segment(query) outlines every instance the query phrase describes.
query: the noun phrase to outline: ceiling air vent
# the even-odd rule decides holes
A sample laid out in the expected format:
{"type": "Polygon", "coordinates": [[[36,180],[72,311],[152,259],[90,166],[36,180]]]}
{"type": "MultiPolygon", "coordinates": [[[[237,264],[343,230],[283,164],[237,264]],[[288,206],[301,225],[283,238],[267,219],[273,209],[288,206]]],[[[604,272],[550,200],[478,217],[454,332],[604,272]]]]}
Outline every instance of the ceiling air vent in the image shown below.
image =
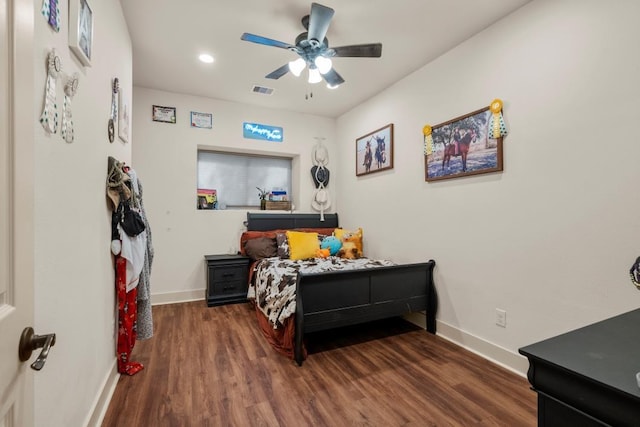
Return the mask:
{"type": "Polygon", "coordinates": [[[254,85],[252,89],[252,92],[266,95],[270,95],[275,91],[273,90],[275,89],[266,87],[255,85],[254,85]]]}

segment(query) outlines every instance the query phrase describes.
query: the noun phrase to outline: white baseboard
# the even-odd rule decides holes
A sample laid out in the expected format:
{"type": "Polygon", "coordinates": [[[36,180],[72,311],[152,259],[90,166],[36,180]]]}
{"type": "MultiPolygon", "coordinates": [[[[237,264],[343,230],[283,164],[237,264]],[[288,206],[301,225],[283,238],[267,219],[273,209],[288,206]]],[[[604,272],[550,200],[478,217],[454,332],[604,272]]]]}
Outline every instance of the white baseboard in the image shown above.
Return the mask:
{"type": "MultiPolygon", "coordinates": [[[[529,366],[528,360],[524,357],[511,351],[439,320],[436,320],[436,327],[437,335],[486,359],[520,376],[525,377],[529,366]]],[[[404,318],[421,327],[426,328],[426,319],[424,313],[411,313],[404,318]]]]}
{"type": "Polygon", "coordinates": [[[202,300],[206,299],[205,298],[205,289],[194,290],[173,292],[162,293],[156,294],[152,294],[151,297],[152,306],[156,305],[160,305],[178,303],[202,300]]]}
{"type": "Polygon", "coordinates": [[[84,424],[87,427],[100,427],[102,423],[117,385],[120,375],[117,371],[117,359],[114,357],[111,369],[108,372],[102,385],[100,394],[96,398],[92,407],[93,408],[84,424]]]}

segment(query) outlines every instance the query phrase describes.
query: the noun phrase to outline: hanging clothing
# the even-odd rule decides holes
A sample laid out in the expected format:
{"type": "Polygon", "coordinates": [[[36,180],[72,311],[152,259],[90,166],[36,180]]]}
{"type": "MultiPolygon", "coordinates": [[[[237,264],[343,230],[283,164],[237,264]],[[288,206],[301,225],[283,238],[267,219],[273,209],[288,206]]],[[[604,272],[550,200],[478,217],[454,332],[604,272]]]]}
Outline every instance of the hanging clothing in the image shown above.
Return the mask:
{"type": "Polygon", "coordinates": [[[120,256],[126,259],[126,276],[127,280],[126,285],[126,291],[128,292],[138,286],[140,274],[143,268],[147,243],[146,234],[146,230],[134,237],[130,236],[125,232],[120,224],[118,224],[118,230],[120,235],[121,245],[121,251],[120,256]]]}
{"type": "Polygon", "coordinates": [[[131,196],[131,191],[127,185],[130,178],[123,170],[123,163],[110,156],[108,158],[107,191],[107,195],[113,204],[113,211],[117,210],[121,200],[128,200],[131,196]]]}
{"type": "Polygon", "coordinates": [[[137,291],[138,313],[138,339],[143,340],[153,337],[153,322],[151,304],[150,277],[151,273],[151,268],[154,256],[154,251],[152,241],[151,227],[148,221],[143,202],[143,187],[134,169],[129,168],[128,174],[131,180],[134,206],[140,214],[145,225],[146,241],[146,249],[144,253],[144,257],[142,269],[140,273],[137,291]]]}
{"type": "Polygon", "coordinates": [[[125,258],[118,256],[116,258],[116,280],[118,311],[117,361],[118,372],[129,375],[133,375],[142,370],[144,366],[137,362],[133,362],[129,360],[132,351],[134,347],[137,335],[137,304],[136,300],[137,296],[137,291],[135,287],[129,292],[126,291],[126,277],[127,263],[125,258]]]}
{"type": "Polygon", "coordinates": [[[115,257],[115,275],[118,311],[117,356],[118,373],[133,375],[144,368],[141,363],[129,361],[136,340],[153,337],[153,324],[150,297],[150,274],[153,257],[153,248],[151,242],[151,232],[142,201],[142,186],[137,177],[135,171],[112,157],[109,157],[106,193],[113,206],[111,238],[112,238],[111,249],[115,257]],[[139,216],[144,226],[144,230],[137,218],[136,229],[131,235],[124,230],[132,231],[131,224],[124,219],[133,216],[139,216]]]}

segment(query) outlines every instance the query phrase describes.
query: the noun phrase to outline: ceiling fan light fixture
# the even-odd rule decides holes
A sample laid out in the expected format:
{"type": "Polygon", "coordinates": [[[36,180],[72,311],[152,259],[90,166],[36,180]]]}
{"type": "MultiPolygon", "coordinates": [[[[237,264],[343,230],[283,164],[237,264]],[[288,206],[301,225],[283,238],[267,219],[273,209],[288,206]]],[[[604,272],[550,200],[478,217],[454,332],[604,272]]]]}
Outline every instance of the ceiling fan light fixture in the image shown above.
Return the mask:
{"type": "Polygon", "coordinates": [[[323,80],[318,69],[316,68],[309,68],[309,73],[308,82],[312,84],[318,83],[323,80]]]}
{"type": "Polygon", "coordinates": [[[332,66],[332,62],[331,59],[320,55],[315,58],[314,63],[321,74],[323,75],[327,73],[331,70],[332,66]]]}
{"type": "Polygon", "coordinates": [[[294,61],[290,61],[288,64],[290,72],[297,77],[299,77],[304,69],[306,65],[305,59],[299,58],[294,61]]]}
{"type": "Polygon", "coordinates": [[[209,64],[214,62],[214,58],[210,55],[205,53],[199,55],[199,59],[201,62],[209,64]]]}

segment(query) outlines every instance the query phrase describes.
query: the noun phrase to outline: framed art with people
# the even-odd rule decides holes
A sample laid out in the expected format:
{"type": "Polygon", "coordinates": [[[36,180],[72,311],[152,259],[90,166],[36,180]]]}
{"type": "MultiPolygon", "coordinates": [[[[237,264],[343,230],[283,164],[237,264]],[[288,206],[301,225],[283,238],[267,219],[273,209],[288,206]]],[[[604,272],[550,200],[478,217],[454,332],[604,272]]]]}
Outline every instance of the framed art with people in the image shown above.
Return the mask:
{"type": "Polygon", "coordinates": [[[393,136],[394,124],[389,124],[385,126],[356,139],[356,176],[360,176],[393,168],[393,136]]]}

